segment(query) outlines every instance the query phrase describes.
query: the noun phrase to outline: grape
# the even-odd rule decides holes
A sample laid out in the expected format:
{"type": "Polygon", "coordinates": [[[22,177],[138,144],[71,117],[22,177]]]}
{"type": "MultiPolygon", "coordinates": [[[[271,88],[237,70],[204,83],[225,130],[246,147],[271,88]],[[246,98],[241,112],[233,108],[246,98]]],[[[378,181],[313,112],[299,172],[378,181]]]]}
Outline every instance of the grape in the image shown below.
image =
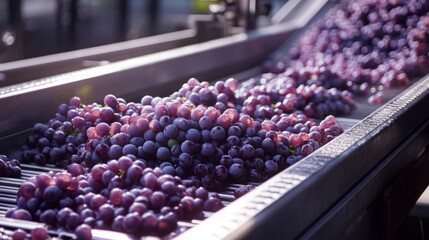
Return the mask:
{"type": "Polygon", "coordinates": [[[189,119],[191,114],[191,110],[188,107],[182,106],[177,110],[177,116],[180,117],[187,119],[189,119]]]}
{"type": "Polygon", "coordinates": [[[31,215],[27,210],[23,209],[18,209],[14,211],[11,217],[15,219],[31,221],[32,220],[32,216],[31,215]]]}
{"type": "Polygon", "coordinates": [[[204,143],[203,145],[202,143],[201,150],[201,155],[206,156],[204,157],[209,157],[213,155],[214,154],[216,149],[214,145],[211,143],[204,143]]]}
{"type": "Polygon", "coordinates": [[[126,133],[121,132],[116,134],[111,137],[111,142],[112,144],[116,144],[122,146],[124,146],[129,143],[130,138],[128,134],[126,133]]]}
{"type": "Polygon", "coordinates": [[[253,158],[254,154],[254,148],[253,146],[249,144],[246,144],[242,146],[240,150],[240,156],[243,158],[248,159],[253,158]]]}
{"type": "Polygon", "coordinates": [[[143,145],[143,151],[148,154],[154,154],[156,152],[157,148],[156,144],[152,141],[148,140],[149,141],[145,141],[145,143],[143,145]]]}
{"type": "Polygon", "coordinates": [[[115,188],[111,190],[110,195],[110,202],[115,206],[120,206],[122,202],[122,198],[123,192],[122,190],[118,188],[115,188]]]}
{"type": "Polygon", "coordinates": [[[155,191],[151,196],[150,198],[150,202],[151,208],[156,209],[160,209],[164,206],[165,202],[165,197],[163,193],[159,191],[155,191]]]}
{"type": "Polygon", "coordinates": [[[313,146],[309,144],[304,144],[301,148],[301,152],[303,156],[307,156],[313,152],[313,146]]]}
{"type": "Polygon", "coordinates": [[[142,215],[142,227],[143,231],[147,233],[151,232],[155,230],[158,224],[158,220],[156,216],[153,212],[147,212],[142,215]]]}
{"type": "Polygon", "coordinates": [[[231,126],[232,122],[231,118],[226,114],[224,114],[220,115],[217,119],[217,122],[216,123],[221,127],[225,129],[229,128],[231,126]]]}
{"type": "Polygon", "coordinates": [[[234,163],[232,164],[231,164],[228,170],[229,174],[233,177],[237,178],[243,175],[244,171],[244,167],[240,164],[238,163],[234,163]]]}
{"type": "Polygon", "coordinates": [[[277,173],[279,168],[277,163],[276,162],[272,160],[269,160],[265,162],[265,169],[267,173],[272,174],[273,174],[277,173]]]}
{"type": "Polygon", "coordinates": [[[114,217],[114,210],[112,206],[108,204],[104,204],[100,206],[99,209],[98,214],[99,212],[99,218],[103,221],[108,223],[113,221],[114,217]]]}
{"type": "Polygon", "coordinates": [[[75,232],[77,240],[83,240],[92,239],[91,227],[85,224],[81,224],[83,225],[79,225],[76,229],[75,232]]]}
{"type": "Polygon", "coordinates": [[[195,143],[189,140],[185,140],[181,145],[181,151],[184,153],[192,154],[194,153],[195,143]]]}
{"type": "Polygon", "coordinates": [[[74,231],[81,223],[80,217],[77,213],[73,212],[71,212],[68,217],[67,220],[66,224],[66,228],[72,231],[74,231]]]}
{"type": "Polygon", "coordinates": [[[129,192],[124,192],[126,193],[122,194],[121,205],[124,209],[128,209],[133,203],[135,199],[134,195],[129,192]]]}
{"type": "Polygon", "coordinates": [[[24,230],[20,229],[18,229],[14,231],[12,235],[12,239],[15,240],[23,240],[27,239],[27,234],[24,230]]]}
{"type": "Polygon", "coordinates": [[[47,202],[53,204],[57,203],[60,200],[62,193],[61,189],[56,186],[52,185],[45,188],[43,193],[44,199],[47,202]]]}
{"type": "Polygon", "coordinates": [[[195,176],[199,177],[200,178],[204,177],[205,176],[208,174],[208,169],[206,165],[202,164],[197,164],[194,168],[194,172],[195,176]]]}
{"type": "Polygon", "coordinates": [[[223,165],[220,165],[216,166],[215,170],[215,174],[218,180],[222,182],[222,181],[226,180],[228,175],[228,171],[226,167],[223,165]]]}
{"type": "Polygon", "coordinates": [[[199,142],[201,138],[201,134],[197,129],[191,128],[187,130],[186,135],[186,140],[189,140],[195,142],[199,142]]]}
{"type": "Polygon", "coordinates": [[[205,188],[201,187],[200,187],[196,189],[195,192],[195,197],[200,199],[205,200],[208,198],[208,192],[205,188]]]}
{"type": "Polygon", "coordinates": [[[31,199],[33,197],[36,190],[36,185],[31,182],[25,182],[20,186],[19,190],[19,194],[25,198],[27,200],[31,199]]]}
{"type": "Polygon", "coordinates": [[[146,212],[147,211],[147,207],[144,203],[134,202],[129,208],[129,212],[131,213],[136,212],[140,214],[142,214],[146,212]]]}
{"type": "Polygon", "coordinates": [[[237,189],[234,192],[234,197],[237,199],[254,189],[255,189],[255,186],[253,185],[245,185],[241,186],[237,189]]]}
{"type": "Polygon", "coordinates": [[[216,126],[212,128],[210,132],[210,135],[213,140],[217,140],[218,141],[222,140],[225,136],[225,129],[220,126],[216,126]]]}
{"type": "Polygon", "coordinates": [[[167,161],[170,157],[170,150],[168,148],[164,147],[160,147],[156,152],[156,156],[159,160],[163,161],[167,161]]]}
{"type": "Polygon", "coordinates": [[[44,240],[49,239],[49,236],[47,232],[44,228],[36,227],[31,232],[31,239],[34,240],[44,240]]]}
{"type": "Polygon", "coordinates": [[[100,206],[101,206],[107,202],[107,199],[103,196],[99,194],[94,195],[92,198],[91,198],[89,206],[94,210],[98,210],[100,206]]]}
{"type": "Polygon", "coordinates": [[[54,210],[50,209],[46,210],[40,215],[40,220],[41,222],[46,224],[50,226],[55,226],[57,224],[57,220],[56,213],[54,210]]]}
{"type": "Polygon", "coordinates": [[[131,154],[132,155],[136,155],[137,153],[137,147],[133,144],[126,144],[122,149],[122,154],[125,155],[131,154]]]}
{"type": "Polygon", "coordinates": [[[207,116],[204,116],[199,119],[199,127],[203,130],[207,130],[211,128],[213,123],[211,119],[207,116]]]}
{"type": "Polygon", "coordinates": [[[134,234],[140,231],[141,219],[138,213],[134,212],[135,213],[130,213],[125,216],[122,223],[122,227],[126,232],[130,233],[134,233],[134,234]]]}
{"type": "Polygon", "coordinates": [[[165,127],[163,131],[164,131],[165,136],[169,138],[175,138],[178,134],[178,130],[176,126],[171,124],[165,127]]]}
{"type": "Polygon", "coordinates": [[[218,198],[213,197],[209,197],[204,203],[204,208],[206,211],[210,211],[215,212],[219,210],[223,207],[223,205],[220,199],[218,198]]]}
{"type": "Polygon", "coordinates": [[[127,178],[133,181],[134,182],[139,182],[143,172],[142,168],[134,164],[129,168],[128,167],[127,174],[127,178]]]}
{"type": "Polygon", "coordinates": [[[128,169],[132,166],[133,162],[129,157],[123,156],[118,159],[118,167],[121,171],[126,172],[127,172],[128,169]]]}
{"type": "Polygon", "coordinates": [[[193,159],[192,155],[189,154],[184,152],[180,154],[178,159],[179,161],[180,166],[184,167],[185,168],[192,166],[193,163],[193,159]]]}

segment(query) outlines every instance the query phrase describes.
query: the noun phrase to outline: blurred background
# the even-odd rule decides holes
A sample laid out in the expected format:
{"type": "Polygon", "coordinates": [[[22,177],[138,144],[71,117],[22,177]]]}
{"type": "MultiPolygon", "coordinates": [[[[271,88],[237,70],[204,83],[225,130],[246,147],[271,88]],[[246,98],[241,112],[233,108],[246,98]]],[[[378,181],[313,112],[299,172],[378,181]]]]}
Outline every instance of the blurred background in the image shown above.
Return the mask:
{"type": "MultiPolygon", "coordinates": [[[[64,52],[145,37],[190,28],[189,17],[193,15],[209,14],[209,6],[214,3],[227,2],[234,4],[239,1],[190,0],[52,0],[0,0],[0,63],[64,52]]],[[[288,0],[258,0],[258,4],[263,7],[263,15],[270,17],[288,0]]]]}

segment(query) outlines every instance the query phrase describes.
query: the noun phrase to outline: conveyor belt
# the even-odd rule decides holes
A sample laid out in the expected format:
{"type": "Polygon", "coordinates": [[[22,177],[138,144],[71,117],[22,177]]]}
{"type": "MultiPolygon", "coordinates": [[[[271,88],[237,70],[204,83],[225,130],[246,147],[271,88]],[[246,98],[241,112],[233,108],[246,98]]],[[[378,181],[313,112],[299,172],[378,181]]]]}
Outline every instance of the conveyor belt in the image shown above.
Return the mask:
{"type": "MultiPolygon", "coordinates": [[[[339,116],[338,121],[348,131],[298,163],[275,176],[238,200],[233,202],[232,192],[240,185],[228,185],[221,194],[222,200],[228,206],[216,214],[205,212],[206,220],[194,220],[179,223],[179,232],[190,229],[178,237],[184,239],[236,239],[287,238],[305,238],[327,239],[348,237],[357,232],[367,233],[372,229],[362,223],[361,219],[372,220],[370,212],[380,214],[380,208],[391,214],[396,213],[391,209],[395,191],[410,171],[416,173],[413,181],[420,186],[428,183],[428,179],[421,178],[421,171],[428,161],[427,154],[428,131],[429,77],[427,76],[406,87],[384,90],[385,97],[389,102],[381,106],[370,106],[365,99],[357,99],[357,109],[348,116],[339,116]],[[382,204],[385,200],[391,204],[382,204]]],[[[108,92],[129,99],[137,99],[148,92],[153,93],[156,88],[161,95],[170,93],[188,77],[196,77],[202,80],[211,80],[254,67],[264,59],[286,39],[292,39],[305,26],[299,21],[275,26],[247,35],[241,35],[197,45],[127,60],[109,65],[37,80],[0,89],[0,103],[4,106],[16,106],[8,112],[0,113],[0,147],[3,152],[16,157],[29,127],[36,122],[42,122],[52,116],[58,104],[78,93],[86,102],[98,101],[108,92]],[[27,111],[30,107],[41,111],[34,113],[27,111]],[[126,87],[116,88],[119,81],[126,87]],[[212,61],[220,58],[224,61],[212,61]],[[45,99],[49,95],[54,99],[45,99]]],[[[25,176],[20,180],[1,178],[6,187],[0,190],[0,215],[14,204],[13,191],[17,191],[19,184],[25,178],[50,169],[39,169],[31,165],[23,165],[25,176]]],[[[379,230],[383,237],[388,237],[400,217],[393,222],[386,222],[379,230]]],[[[17,227],[21,223],[0,219],[0,224],[7,224],[6,228],[17,227]]],[[[102,239],[106,232],[94,230],[94,235],[102,239]]],[[[118,233],[116,240],[125,236],[118,233]]],[[[416,197],[409,195],[408,202],[416,197]]],[[[413,194],[417,194],[420,190],[416,188],[413,194]]]]}

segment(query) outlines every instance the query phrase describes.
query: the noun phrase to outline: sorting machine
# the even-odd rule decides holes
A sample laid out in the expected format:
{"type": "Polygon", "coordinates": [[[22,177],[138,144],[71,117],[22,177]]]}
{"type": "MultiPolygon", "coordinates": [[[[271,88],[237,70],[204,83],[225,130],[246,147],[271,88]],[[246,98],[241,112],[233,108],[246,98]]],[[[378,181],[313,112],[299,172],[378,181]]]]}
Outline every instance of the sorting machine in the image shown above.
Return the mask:
{"type": "MultiPolygon", "coordinates": [[[[338,117],[339,123],[346,129],[344,133],[299,162],[274,176],[243,197],[234,201],[233,191],[241,185],[231,184],[219,193],[226,207],[215,213],[205,212],[206,219],[180,222],[177,231],[169,236],[180,239],[379,239],[391,237],[429,183],[429,158],[428,154],[429,134],[429,76],[422,76],[405,87],[395,87],[385,90],[387,102],[380,106],[369,105],[365,99],[356,99],[357,107],[350,115],[338,117]]],[[[287,54],[287,50],[306,29],[311,22],[323,15],[334,3],[327,1],[289,1],[276,17],[277,24],[252,31],[214,40],[128,58],[94,67],[71,71],[66,71],[5,86],[0,89],[0,149],[3,154],[19,158],[19,150],[34,123],[45,122],[55,114],[58,105],[76,94],[85,102],[100,102],[106,94],[111,93],[131,101],[137,101],[146,94],[165,96],[176,90],[191,76],[204,81],[213,81],[233,77],[242,80],[258,76],[260,64],[265,60],[287,54]]],[[[42,167],[29,164],[22,164],[23,174],[22,179],[0,178],[0,235],[17,228],[31,229],[41,224],[14,220],[2,217],[7,209],[15,205],[17,189],[24,179],[45,171],[60,171],[51,165],[42,167]]],[[[121,239],[129,237],[124,234],[101,230],[93,230],[94,239],[121,239]]],[[[73,233],[61,232],[51,229],[50,233],[60,238],[73,238],[73,233]]],[[[22,70],[37,66],[37,62],[23,61],[22,70]]],[[[14,66],[17,74],[20,66],[17,61],[14,66]]],[[[55,61],[44,66],[55,66],[55,61]]]]}

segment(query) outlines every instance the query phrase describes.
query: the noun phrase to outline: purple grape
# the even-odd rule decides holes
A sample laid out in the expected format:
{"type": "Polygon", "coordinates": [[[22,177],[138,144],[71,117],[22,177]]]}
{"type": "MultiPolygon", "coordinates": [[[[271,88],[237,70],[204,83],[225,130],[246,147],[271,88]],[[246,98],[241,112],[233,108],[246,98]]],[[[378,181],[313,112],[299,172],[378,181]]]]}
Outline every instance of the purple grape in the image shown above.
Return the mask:
{"type": "Polygon", "coordinates": [[[76,237],[77,240],[83,240],[92,239],[92,236],[91,227],[85,224],[82,224],[77,227],[75,231],[76,237]]]}
{"type": "Polygon", "coordinates": [[[32,230],[31,231],[31,239],[34,240],[45,240],[49,238],[48,232],[43,228],[37,227],[32,230]]]}
{"type": "Polygon", "coordinates": [[[211,143],[204,143],[203,145],[202,143],[201,150],[201,155],[206,156],[204,157],[209,157],[213,155],[214,154],[216,150],[215,146],[211,143]]]}
{"type": "Polygon", "coordinates": [[[44,189],[43,196],[45,201],[52,204],[58,203],[63,193],[61,189],[56,186],[52,185],[50,186],[49,186],[44,189]]]}
{"type": "Polygon", "coordinates": [[[122,222],[122,229],[129,233],[135,234],[142,230],[140,228],[142,222],[141,218],[138,213],[134,212],[135,213],[130,213],[125,216],[122,222]]]}
{"type": "Polygon", "coordinates": [[[157,232],[162,235],[165,235],[175,230],[177,226],[177,216],[173,213],[169,213],[168,215],[162,216],[158,219],[157,230],[158,230],[157,232]]]}
{"type": "Polygon", "coordinates": [[[91,198],[89,206],[91,207],[91,209],[95,210],[100,209],[98,208],[107,202],[107,199],[103,196],[99,194],[94,195],[92,198],[91,198]]]}
{"type": "Polygon", "coordinates": [[[129,213],[133,213],[135,212],[141,214],[145,213],[148,208],[147,207],[144,203],[134,202],[129,208],[129,213]]]}
{"type": "Polygon", "coordinates": [[[199,119],[199,127],[203,130],[207,130],[211,129],[213,123],[211,119],[207,116],[204,116],[199,119]]]}
{"type": "Polygon", "coordinates": [[[120,206],[122,203],[122,198],[123,192],[122,190],[118,188],[115,188],[111,190],[110,194],[110,198],[109,198],[111,203],[115,206],[120,206]]]}
{"type": "Polygon", "coordinates": [[[245,185],[241,186],[237,189],[234,192],[234,197],[237,199],[254,189],[255,189],[255,186],[253,185],[245,185]]]}
{"type": "Polygon", "coordinates": [[[168,148],[164,147],[160,147],[156,152],[156,157],[161,161],[167,161],[170,157],[170,150],[168,148]]]}
{"type": "Polygon", "coordinates": [[[100,206],[98,212],[99,216],[99,220],[100,219],[105,222],[108,223],[112,222],[114,218],[114,210],[112,206],[108,204],[104,204],[100,206]]]}
{"type": "Polygon", "coordinates": [[[206,165],[202,164],[197,164],[194,168],[194,172],[195,176],[199,177],[200,178],[204,177],[205,176],[208,174],[208,169],[206,165]]]}
{"type": "Polygon", "coordinates": [[[180,166],[184,167],[185,168],[189,167],[193,165],[193,159],[192,155],[189,154],[185,152],[180,154],[178,159],[179,161],[180,166]]]}
{"type": "Polygon", "coordinates": [[[119,170],[124,171],[122,172],[126,173],[128,169],[132,166],[133,162],[129,157],[123,156],[118,159],[118,164],[119,170]]]}
{"type": "Polygon", "coordinates": [[[187,130],[186,135],[186,140],[189,140],[193,142],[199,142],[201,138],[201,134],[197,129],[191,128],[187,130]]]}
{"type": "Polygon", "coordinates": [[[23,197],[27,200],[31,199],[33,197],[36,190],[36,185],[31,182],[25,182],[20,186],[19,191],[19,195],[23,197]]]}
{"type": "Polygon", "coordinates": [[[30,221],[32,220],[32,216],[31,215],[27,210],[23,209],[18,209],[14,211],[11,217],[15,219],[22,220],[30,221]]]}
{"type": "Polygon", "coordinates": [[[135,199],[134,195],[129,192],[126,192],[122,194],[121,202],[121,206],[125,209],[128,209],[133,203],[135,199]]]}
{"type": "Polygon", "coordinates": [[[18,229],[14,231],[12,235],[12,239],[15,240],[23,240],[28,239],[27,234],[24,230],[20,229],[18,229]]]}
{"type": "Polygon", "coordinates": [[[57,222],[57,218],[56,214],[57,214],[54,210],[50,209],[49,209],[45,211],[40,215],[40,220],[41,222],[46,224],[50,226],[56,226],[57,222]]]}
{"type": "Polygon", "coordinates": [[[211,129],[210,134],[211,138],[214,140],[220,141],[221,140],[225,137],[226,133],[225,134],[225,129],[220,126],[216,126],[211,129]]]}
{"type": "Polygon", "coordinates": [[[165,204],[165,197],[163,193],[159,191],[154,191],[150,198],[150,205],[152,209],[161,209],[165,204]]]}
{"type": "Polygon", "coordinates": [[[68,230],[74,231],[81,223],[80,217],[77,213],[73,212],[71,212],[68,217],[67,220],[66,225],[65,225],[68,230]]]}
{"type": "Polygon", "coordinates": [[[158,225],[158,219],[156,215],[152,212],[146,212],[142,215],[141,220],[142,218],[141,224],[142,224],[141,226],[144,232],[147,233],[153,232],[157,227],[158,225]]]}
{"type": "Polygon", "coordinates": [[[143,145],[143,151],[147,154],[153,154],[157,151],[157,147],[155,143],[153,141],[147,140],[143,145]]]}
{"type": "Polygon", "coordinates": [[[143,169],[138,166],[134,164],[127,170],[127,178],[133,181],[134,182],[139,182],[142,175],[143,169]]]}
{"type": "Polygon", "coordinates": [[[204,209],[207,211],[215,212],[223,208],[223,205],[220,199],[218,198],[213,197],[209,197],[204,203],[204,209]]]}
{"type": "Polygon", "coordinates": [[[219,165],[215,167],[215,175],[217,179],[218,180],[222,182],[226,180],[228,175],[228,169],[223,165],[219,165]]]}
{"type": "Polygon", "coordinates": [[[244,173],[244,168],[242,164],[236,163],[232,163],[234,164],[231,164],[228,170],[229,173],[232,177],[237,178],[243,175],[244,173]]]}
{"type": "Polygon", "coordinates": [[[122,154],[125,155],[131,154],[132,155],[137,155],[137,147],[133,144],[126,144],[122,149],[122,154]]]}

